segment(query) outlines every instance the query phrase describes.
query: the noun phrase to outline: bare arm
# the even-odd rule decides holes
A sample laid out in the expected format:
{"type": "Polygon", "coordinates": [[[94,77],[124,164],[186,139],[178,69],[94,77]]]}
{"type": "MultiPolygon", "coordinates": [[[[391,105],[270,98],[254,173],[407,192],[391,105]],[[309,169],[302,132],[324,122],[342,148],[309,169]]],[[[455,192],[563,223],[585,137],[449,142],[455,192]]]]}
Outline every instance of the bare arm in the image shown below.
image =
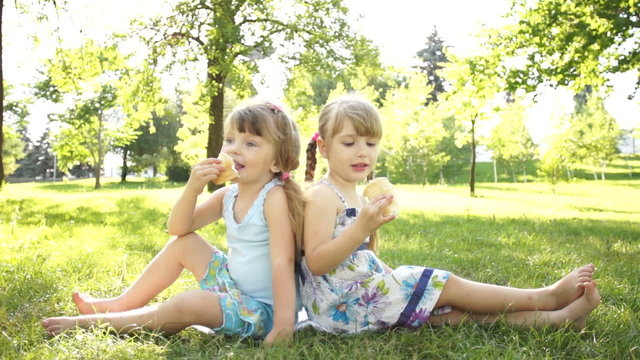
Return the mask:
{"type": "Polygon", "coordinates": [[[194,166],[189,179],[181,196],[174,205],[170,214],[167,224],[169,234],[181,236],[196,230],[220,218],[222,210],[222,199],[228,188],[223,188],[214,192],[210,198],[200,205],[196,206],[197,198],[202,192],[207,183],[217,178],[222,169],[219,159],[207,159],[194,166]]]}
{"type": "Polygon", "coordinates": [[[296,304],[295,275],[294,265],[295,257],[295,242],[293,230],[288,216],[289,210],[284,190],[278,186],[269,191],[266,199],[264,212],[269,230],[270,254],[272,269],[272,276],[274,307],[274,321],[272,330],[265,339],[265,343],[269,344],[275,341],[290,340],[293,335],[293,329],[295,324],[296,304]]]}
{"type": "Polygon", "coordinates": [[[355,222],[334,239],[332,238],[338,209],[342,206],[331,190],[324,187],[315,187],[309,192],[305,206],[304,238],[305,256],[308,267],[314,275],[323,275],[333,270],[340,264],[362,244],[367,236],[371,234],[380,226],[394,219],[394,215],[387,217],[382,216],[380,208],[390,202],[392,197],[380,197],[363,207],[355,222]]]}

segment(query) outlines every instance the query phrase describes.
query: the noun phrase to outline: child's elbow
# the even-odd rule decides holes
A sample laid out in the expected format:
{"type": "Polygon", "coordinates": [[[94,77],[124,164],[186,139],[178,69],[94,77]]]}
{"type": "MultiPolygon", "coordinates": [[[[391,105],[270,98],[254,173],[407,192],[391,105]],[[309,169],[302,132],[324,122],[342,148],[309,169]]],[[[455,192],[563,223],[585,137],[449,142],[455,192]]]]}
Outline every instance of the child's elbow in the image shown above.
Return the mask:
{"type": "Polygon", "coordinates": [[[330,271],[326,269],[318,264],[316,264],[307,260],[307,266],[313,276],[322,276],[329,272],[330,271]]]}
{"type": "Polygon", "coordinates": [[[177,226],[168,226],[167,229],[167,233],[171,236],[182,236],[187,234],[190,232],[189,229],[182,228],[177,226]]]}

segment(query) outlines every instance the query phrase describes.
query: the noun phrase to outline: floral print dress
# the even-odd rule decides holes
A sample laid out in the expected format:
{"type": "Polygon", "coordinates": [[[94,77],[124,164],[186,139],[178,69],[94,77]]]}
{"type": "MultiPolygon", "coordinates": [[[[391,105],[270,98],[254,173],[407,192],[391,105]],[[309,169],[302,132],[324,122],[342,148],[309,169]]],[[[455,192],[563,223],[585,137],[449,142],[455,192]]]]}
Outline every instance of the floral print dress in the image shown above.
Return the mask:
{"type": "MultiPolygon", "coordinates": [[[[381,261],[372,251],[368,250],[368,238],[364,243],[333,271],[321,276],[314,276],[309,269],[303,256],[299,269],[299,278],[301,298],[311,325],[321,330],[333,333],[355,333],[392,327],[418,327],[427,322],[449,275],[446,271],[417,266],[401,266],[391,272],[387,272],[381,261]]],[[[343,203],[345,210],[337,216],[333,238],[338,236],[355,221],[359,209],[349,208],[344,198],[336,188],[325,179],[318,183],[330,186],[343,203]]]]}

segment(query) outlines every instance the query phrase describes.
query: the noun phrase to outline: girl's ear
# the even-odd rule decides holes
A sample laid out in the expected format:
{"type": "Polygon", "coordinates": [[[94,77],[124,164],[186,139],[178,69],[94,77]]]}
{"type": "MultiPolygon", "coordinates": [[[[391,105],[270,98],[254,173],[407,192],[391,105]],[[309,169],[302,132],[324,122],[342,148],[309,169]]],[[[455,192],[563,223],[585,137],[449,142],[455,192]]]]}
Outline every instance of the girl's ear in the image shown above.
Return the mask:
{"type": "Polygon", "coordinates": [[[317,140],[317,146],[318,150],[323,158],[326,158],[327,154],[327,145],[325,141],[320,137],[317,140]]]}
{"type": "Polygon", "coordinates": [[[271,166],[270,169],[271,172],[275,174],[276,173],[280,172],[281,171],[280,167],[276,165],[275,161],[274,161],[271,166]]]}

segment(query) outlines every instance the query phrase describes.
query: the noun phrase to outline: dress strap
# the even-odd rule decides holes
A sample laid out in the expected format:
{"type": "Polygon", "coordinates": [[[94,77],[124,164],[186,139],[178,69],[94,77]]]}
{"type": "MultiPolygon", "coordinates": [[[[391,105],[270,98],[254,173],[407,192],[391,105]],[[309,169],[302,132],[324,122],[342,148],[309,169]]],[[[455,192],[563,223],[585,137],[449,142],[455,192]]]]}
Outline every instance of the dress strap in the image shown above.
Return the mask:
{"type": "Polygon", "coordinates": [[[236,224],[235,226],[242,227],[249,223],[254,216],[259,216],[260,222],[266,222],[263,212],[264,208],[264,203],[268,192],[276,186],[283,184],[283,181],[277,178],[274,178],[264,185],[240,224],[235,223],[235,217],[233,212],[233,208],[238,192],[238,185],[234,183],[235,184],[230,185],[230,190],[225,194],[223,202],[223,214],[227,227],[231,224],[236,224]]]}
{"type": "Polygon", "coordinates": [[[344,197],[343,196],[335,186],[327,180],[325,179],[323,179],[319,181],[319,183],[324,184],[328,186],[334,191],[341,201],[342,202],[345,209],[349,208],[349,207],[344,197]]]}
{"type": "Polygon", "coordinates": [[[255,202],[262,201],[266,198],[267,193],[274,187],[279,185],[283,185],[283,181],[277,178],[274,178],[266,184],[264,186],[261,190],[255,202]]]}

